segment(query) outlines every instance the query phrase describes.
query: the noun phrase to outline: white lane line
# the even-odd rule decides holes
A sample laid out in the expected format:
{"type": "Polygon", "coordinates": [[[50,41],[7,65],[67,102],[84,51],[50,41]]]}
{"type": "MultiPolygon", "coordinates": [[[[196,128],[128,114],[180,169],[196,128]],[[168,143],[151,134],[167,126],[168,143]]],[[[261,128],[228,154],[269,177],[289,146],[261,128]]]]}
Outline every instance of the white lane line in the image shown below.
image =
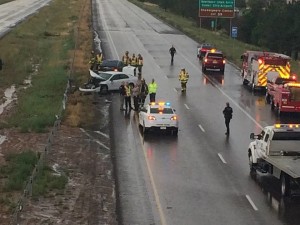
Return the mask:
{"type": "Polygon", "coordinates": [[[96,141],[97,145],[98,144],[107,150],[109,150],[111,149],[99,141],[96,141]]]}
{"type": "Polygon", "coordinates": [[[172,89],[176,92],[177,92],[176,88],[172,89]]]}
{"type": "Polygon", "coordinates": [[[201,132],[205,132],[204,128],[199,124],[198,127],[203,131],[201,132]]]}
{"type": "Polygon", "coordinates": [[[221,160],[224,164],[228,164],[227,163],[221,154],[222,153],[218,153],[218,155],[221,160]]]}
{"type": "MultiPolygon", "coordinates": [[[[161,225],[167,225],[166,219],[163,210],[163,206],[162,208],[160,197],[158,193],[156,185],[153,174],[151,170],[151,169],[148,158],[147,153],[147,151],[144,144],[142,145],[143,149],[144,156],[146,163],[148,172],[150,179],[150,181],[154,194],[155,201],[159,215],[160,219],[161,225]]],[[[141,140],[142,143],[144,143],[144,135],[141,134],[141,132],[139,132],[139,136],[141,140]]],[[[136,121],[138,120],[137,117],[135,117],[136,121]]]]}
{"type": "Polygon", "coordinates": [[[185,104],[183,105],[187,108],[185,109],[190,109],[187,104],[185,104]]]}
{"type": "Polygon", "coordinates": [[[107,138],[109,138],[109,135],[106,134],[100,131],[94,131],[94,132],[99,134],[107,138]]]}
{"type": "Polygon", "coordinates": [[[252,200],[249,195],[246,195],[246,197],[249,202],[255,211],[258,211],[258,209],[252,200]]]}
{"type": "Polygon", "coordinates": [[[79,129],[88,136],[91,140],[96,142],[98,144],[104,148],[108,150],[109,150],[111,149],[104,144],[94,138],[87,132],[82,128],[79,129]]]}
{"type": "MultiPolygon", "coordinates": [[[[215,85],[216,88],[226,97],[238,108],[251,120],[260,128],[263,129],[263,126],[260,124],[248,113],[236,102],[219,87],[220,86],[215,85]]],[[[184,54],[181,54],[184,59],[193,67],[197,70],[199,70],[199,67],[195,66],[184,54]]],[[[209,76],[204,76],[211,82],[214,83],[211,78],[207,77],[209,76]]]]}

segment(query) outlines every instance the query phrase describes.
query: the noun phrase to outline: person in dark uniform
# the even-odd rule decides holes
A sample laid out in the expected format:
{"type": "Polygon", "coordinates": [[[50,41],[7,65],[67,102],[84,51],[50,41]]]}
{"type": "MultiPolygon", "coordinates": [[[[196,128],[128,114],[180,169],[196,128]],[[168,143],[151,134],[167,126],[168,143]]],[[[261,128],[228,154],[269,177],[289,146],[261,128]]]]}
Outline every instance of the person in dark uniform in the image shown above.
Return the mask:
{"type": "Polygon", "coordinates": [[[232,115],[233,111],[231,107],[230,106],[229,101],[228,103],[227,101],[226,106],[223,111],[223,114],[225,119],[225,123],[227,131],[225,134],[228,135],[230,134],[230,127],[229,129],[230,120],[232,119],[232,115]]]}
{"type": "Polygon", "coordinates": [[[169,52],[171,56],[171,64],[173,64],[174,58],[174,56],[176,52],[175,46],[174,48],[173,44],[169,50],[169,52]]]}

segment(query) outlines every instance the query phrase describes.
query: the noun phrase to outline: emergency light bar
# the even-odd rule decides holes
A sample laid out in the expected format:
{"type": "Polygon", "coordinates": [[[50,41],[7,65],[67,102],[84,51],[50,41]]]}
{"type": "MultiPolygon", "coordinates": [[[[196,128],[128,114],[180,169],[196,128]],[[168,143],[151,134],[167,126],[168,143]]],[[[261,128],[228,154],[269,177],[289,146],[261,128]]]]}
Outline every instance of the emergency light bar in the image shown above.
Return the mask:
{"type": "Polygon", "coordinates": [[[285,85],[292,87],[300,87],[300,83],[288,83],[285,85]]]}
{"type": "Polygon", "coordinates": [[[275,124],[274,127],[277,128],[300,128],[300,124],[275,124]]]}
{"type": "Polygon", "coordinates": [[[150,105],[152,106],[156,105],[163,106],[169,106],[172,104],[169,102],[151,102],[150,105]]]}

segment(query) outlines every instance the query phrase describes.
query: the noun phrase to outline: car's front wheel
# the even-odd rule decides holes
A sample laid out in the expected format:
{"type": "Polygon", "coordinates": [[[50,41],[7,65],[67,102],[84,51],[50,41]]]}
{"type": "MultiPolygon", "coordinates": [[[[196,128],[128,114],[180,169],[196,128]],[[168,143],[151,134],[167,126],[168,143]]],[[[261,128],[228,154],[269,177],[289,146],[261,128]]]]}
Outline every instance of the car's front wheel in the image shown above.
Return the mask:
{"type": "Polygon", "coordinates": [[[282,172],[281,177],[280,175],[281,185],[281,195],[284,196],[289,196],[290,194],[290,180],[288,175],[282,172]]]}

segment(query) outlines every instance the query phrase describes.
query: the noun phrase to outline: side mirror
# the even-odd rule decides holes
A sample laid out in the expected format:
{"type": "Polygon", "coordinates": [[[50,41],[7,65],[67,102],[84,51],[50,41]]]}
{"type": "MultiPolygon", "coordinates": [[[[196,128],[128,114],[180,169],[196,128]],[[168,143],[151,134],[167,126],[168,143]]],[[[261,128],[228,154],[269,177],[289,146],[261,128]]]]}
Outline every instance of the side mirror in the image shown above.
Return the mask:
{"type": "Polygon", "coordinates": [[[255,137],[254,133],[252,133],[251,132],[250,137],[251,140],[256,139],[253,137],[255,137]]]}

